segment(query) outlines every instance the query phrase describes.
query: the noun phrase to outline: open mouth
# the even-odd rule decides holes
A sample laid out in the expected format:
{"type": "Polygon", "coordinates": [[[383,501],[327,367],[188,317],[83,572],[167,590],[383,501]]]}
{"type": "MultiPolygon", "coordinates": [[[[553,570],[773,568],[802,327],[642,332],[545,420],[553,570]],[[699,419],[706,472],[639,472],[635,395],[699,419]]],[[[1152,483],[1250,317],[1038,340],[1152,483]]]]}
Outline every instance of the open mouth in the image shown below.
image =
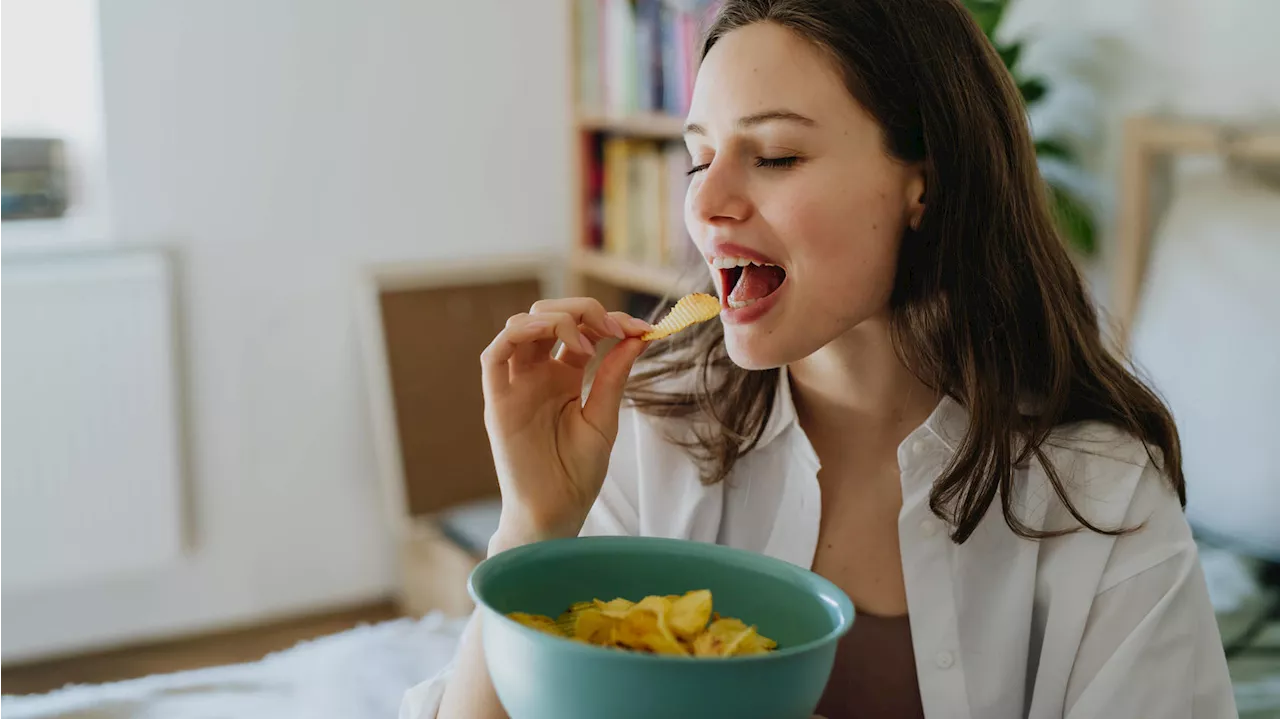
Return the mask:
{"type": "Polygon", "coordinates": [[[776,292],[782,285],[786,278],[786,272],[781,266],[739,257],[715,257],[710,264],[719,271],[722,305],[730,309],[743,309],[776,292]]]}

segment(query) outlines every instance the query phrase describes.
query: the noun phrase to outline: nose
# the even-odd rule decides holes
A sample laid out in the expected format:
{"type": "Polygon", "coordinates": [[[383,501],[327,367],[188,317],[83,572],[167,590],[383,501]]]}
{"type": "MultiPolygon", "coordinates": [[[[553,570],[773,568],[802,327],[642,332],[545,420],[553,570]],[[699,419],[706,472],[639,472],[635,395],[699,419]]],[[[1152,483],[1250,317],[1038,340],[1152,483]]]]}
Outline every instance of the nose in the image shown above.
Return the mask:
{"type": "Polygon", "coordinates": [[[703,224],[712,225],[744,221],[751,215],[752,205],[747,195],[743,175],[730,161],[712,161],[690,187],[690,206],[691,219],[703,224]]]}

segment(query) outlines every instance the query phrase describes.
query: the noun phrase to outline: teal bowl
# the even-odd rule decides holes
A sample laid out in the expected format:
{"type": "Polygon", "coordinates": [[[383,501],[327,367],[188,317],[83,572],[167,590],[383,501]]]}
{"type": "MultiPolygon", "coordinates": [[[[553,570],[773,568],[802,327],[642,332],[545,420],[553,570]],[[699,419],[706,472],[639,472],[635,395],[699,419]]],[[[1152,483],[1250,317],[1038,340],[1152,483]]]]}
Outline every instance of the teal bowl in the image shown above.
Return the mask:
{"type": "Polygon", "coordinates": [[[735,719],[809,719],[819,701],[832,668],[838,641],[850,629],[855,615],[850,599],[832,583],[802,568],[755,553],[691,541],[637,537],[593,537],[542,542],[503,552],[480,563],[469,577],[469,592],[483,613],[483,642],[488,668],[499,698],[512,719],[670,719],[728,717],[735,719]],[[621,597],[636,601],[648,595],[680,594],[693,589],[710,589],[715,612],[740,619],[778,642],[778,650],[763,655],[723,658],[672,657],[595,647],[544,634],[506,618],[507,613],[519,611],[556,617],[575,601],[621,597]]]}

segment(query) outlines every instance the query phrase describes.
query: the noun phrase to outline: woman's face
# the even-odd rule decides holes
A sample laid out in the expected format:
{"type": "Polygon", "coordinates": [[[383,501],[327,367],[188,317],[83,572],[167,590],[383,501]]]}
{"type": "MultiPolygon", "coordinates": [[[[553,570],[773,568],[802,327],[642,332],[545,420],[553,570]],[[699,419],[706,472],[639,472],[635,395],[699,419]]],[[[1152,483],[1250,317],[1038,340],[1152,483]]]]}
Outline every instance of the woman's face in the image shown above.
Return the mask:
{"type": "Polygon", "coordinates": [[[685,206],[686,225],[715,279],[720,295],[727,348],[732,361],[748,370],[781,366],[808,356],[866,320],[887,312],[903,227],[920,219],[923,181],[919,168],[901,163],[886,153],[879,126],[849,94],[833,62],[802,38],[774,24],[760,23],[730,32],[717,42],[699,69],[685,136],[694,171],[685,206]]]}

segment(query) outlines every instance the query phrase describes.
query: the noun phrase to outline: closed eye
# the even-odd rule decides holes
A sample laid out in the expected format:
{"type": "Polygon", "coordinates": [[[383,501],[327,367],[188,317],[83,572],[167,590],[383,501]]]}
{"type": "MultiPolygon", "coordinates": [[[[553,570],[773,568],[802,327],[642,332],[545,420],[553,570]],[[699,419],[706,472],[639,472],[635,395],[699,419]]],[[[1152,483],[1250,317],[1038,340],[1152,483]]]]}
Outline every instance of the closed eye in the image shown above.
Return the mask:
{"type": "Polygon", "coordinates": [[[783,168],[787,168],[795,166],[799,160],[798,156],[787,156],[776,158],[758,158],[756,162],[756,167],[783,168]]]}
{"type": "MultiPolygon", "coordinates": [[[[798,163],[800,158],[796,155],[776,158],[757,158],[755,163],[756,167],[765,168],[789,168],[794,166],[798,163]]],[[[708,169],[710,163],[705,163],[694,166],[685,173],[690,176],[708,169]]]]}

